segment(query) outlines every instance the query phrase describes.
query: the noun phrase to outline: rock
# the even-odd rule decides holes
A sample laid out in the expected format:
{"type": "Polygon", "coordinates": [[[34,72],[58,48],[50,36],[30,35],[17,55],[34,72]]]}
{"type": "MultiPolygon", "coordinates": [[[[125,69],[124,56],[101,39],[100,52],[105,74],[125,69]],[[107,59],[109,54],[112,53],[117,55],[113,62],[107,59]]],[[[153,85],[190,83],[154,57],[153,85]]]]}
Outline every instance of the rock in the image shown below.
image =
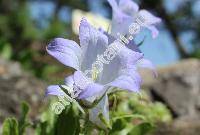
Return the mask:
{"type": "Polygon", "coordinates": [[[158,78],[154,79],[146,77],[145,73],[143,73],[144,83],[144,88],[150,90],[151,95],[154,100],[158,100],[165,103],[171,110],[175,117],[200,117],[200,61],[196,59],[187,59],[179,62],[170,66],[165,67],[161,68],[158,69],[158,74],[159,74],[158,78]]]}
{"type": "Polygon", "coordinates": [[[179,119],[175,120],[173,123],[169,124],[164,123],[160,124],[158,124],[158,126],[156,130],[153,134],[154,135],[199,135],[200,133],[200,119],[192,118],[187,117],[189,118],[179,119]]]}
{"type": "Polygon", "coordinates": [[[44,92],[46,85],[43,81],[39,80],[27,73],[22,70],[18,62],[10,62],[1,58],[0,59],[0,124],[6,117],[10,116],[14,116],[18,117],[20,112],[20,104],[23,100],[24,101],[28,102],[31,107],[30,118],[35,118],[37,114],[38,116],[39,109],[42,106],[44,97],[44,92]]]}

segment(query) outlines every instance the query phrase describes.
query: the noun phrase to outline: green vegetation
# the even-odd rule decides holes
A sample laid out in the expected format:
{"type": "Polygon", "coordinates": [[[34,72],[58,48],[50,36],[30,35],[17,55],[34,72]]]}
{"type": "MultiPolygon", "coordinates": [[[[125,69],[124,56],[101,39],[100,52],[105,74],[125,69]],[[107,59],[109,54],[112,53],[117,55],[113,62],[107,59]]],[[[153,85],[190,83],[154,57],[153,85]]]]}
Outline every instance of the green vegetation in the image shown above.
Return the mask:
{"type": "Polygon", "coordinates": [[[107,131],[100,129],[93,124],[88,121],[87,116],[82,114],[75,105],[67,106],[65,110],[59,115],[55,115],[53,111],[49,108],[45,109],[45,111],[40,115],[40,119],[34,124],[29,120],[27,116],[29,109],[26,103],[22,103],[21,112],[22,112],[19,121],[14,118],[8,118],[4,121],[3,128],[3,135],[16,135],[20,134],[21,135],[27,133],[26,130],[27,129],[34,131],[35,135],[77,135],[79,134],[90,135],[93,133],[105,134],[108,133],[111,135],[123,135],[121,134],[130,135],[145,135],[151,133],[156,127],[156,123],[161,122],[170,122],[172,119],[169,111],[163,104],[159,103],[153,103],[149,101],[148,97],[144,92],[142,95],[132,94],[124,92],[121,92],[114,95],[110,95],[110,101],[113,105],[110,105],[111,109],[111,130],[107,131]],[[129,98],[131,100],[126,100],[129,98]]]}

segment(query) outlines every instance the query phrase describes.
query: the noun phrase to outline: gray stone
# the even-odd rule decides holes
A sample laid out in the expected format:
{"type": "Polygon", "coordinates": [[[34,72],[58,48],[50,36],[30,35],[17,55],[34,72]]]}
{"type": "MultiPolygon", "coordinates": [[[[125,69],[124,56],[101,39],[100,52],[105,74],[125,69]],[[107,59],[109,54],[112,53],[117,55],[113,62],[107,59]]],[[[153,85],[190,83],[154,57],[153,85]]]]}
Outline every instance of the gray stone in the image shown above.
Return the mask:
{"type": "Polygon", "coordinates": [[[40,108],[43,106],[44,93],[46,86],[46,84],[42,81],[37,79],[26,72],[23,71],[20,66],[19,63],[15,62],[10,62],[1,58],[0,59],[0,124],[6,117],[10,116],[14,116],[19,117],[20,109],[20,104],[23,100],[29,103],[31,107],[30,117],[34,119],[39,113],[40,108]]]}
{"type": "Polygon", "coordinates": [[[199,135],[200,133],[200,119],[193,118],[189,117],[186,118],[177,119],[172,123],[165,124],[167,123],[158,124],[156,131],[151,135],[199,135]]]}
{"type": "Polygon", "coordinates": [[[146,73],[143,73],[144,83],[144,88],[148,89],[152,95],[153,100],[159,100],[163,102],[168,105],[168,106],[176,117],[182,116],[195,117],[200,117],[200,61],[196,59],[186,59],[172,65],[158,69],[158,74],[159,74],[158,78],[155,79],[146,77],[146,73]]]}

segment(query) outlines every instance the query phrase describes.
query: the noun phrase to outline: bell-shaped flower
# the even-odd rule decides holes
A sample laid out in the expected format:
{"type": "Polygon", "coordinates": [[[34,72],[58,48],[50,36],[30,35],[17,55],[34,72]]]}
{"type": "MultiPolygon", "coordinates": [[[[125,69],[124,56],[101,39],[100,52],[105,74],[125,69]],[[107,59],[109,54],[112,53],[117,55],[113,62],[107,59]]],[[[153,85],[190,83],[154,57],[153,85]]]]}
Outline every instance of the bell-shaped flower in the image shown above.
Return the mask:
{"type": "MultiPolygon", "coordinates": [[[[67,67],[71,67],[75,70],[74,74],[69,76],[65,80],[65,85],[73,88],[72,91],[79,89],[78,95],[74,97],[75,99],[87,102],[92,103],[98,99],[102,99],[89,111],[89,117],[91,121],[101,127],[105,127],[105,125],[100,118],[102,116],[107,121],[109,121],[108,99],[107,94],[108,92],[112,92],[112,88],[117,88],[125,90],[132,92],[139,92],[140,86],[142,81],[140,76],[137,70],[137,66],[140,65],[144,67],[154,68],[150,62],[143,59],[143,54],[138,51],[134,51],[123,45],[120,42],[111,40],[109,36],[96,29],[89,24],[86,19],[82,19],[80,24],[79,31],[80,46],[74,41],[66,39],[61,38],[57,38],[50,42],[47,48],[47,52],[67,67]]],[[[47,88],[46,95],[62,95],[63,93],[59,85],[52,85],[47,88]]]]}
{"type": "MultiPolygon", "coordinates": [[[[158,36],[159,32],[155,26],[155,24],[162,22],[160,18],[153,15],[149,12],[148,11],[143,9],[141,10],[139,10],[139,6],[134,2],[131,0],[119,0],[119,3],[116,2],[116,0],[108,0],[108,1],[111,6],[113,11],[112,24],[111,34],[116,37],[117,37],[117,33],[119,33],[123,35],[130,35],[130,29],[134,29],[138,32],[139,29],[140,31],[140,28],[144,27],[150,30],[152,34],[152,37],[155,38],[158,36]]],[[[132,32],[131,33],[132,35],[132,32]]]]}

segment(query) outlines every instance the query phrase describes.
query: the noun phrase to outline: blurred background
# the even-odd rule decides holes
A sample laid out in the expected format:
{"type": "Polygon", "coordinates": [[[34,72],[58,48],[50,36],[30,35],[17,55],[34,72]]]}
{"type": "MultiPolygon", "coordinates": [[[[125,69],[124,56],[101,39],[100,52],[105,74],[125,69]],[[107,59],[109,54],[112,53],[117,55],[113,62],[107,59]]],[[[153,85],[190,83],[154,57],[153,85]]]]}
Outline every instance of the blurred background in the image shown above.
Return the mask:
{"type": "MultiPolygon", "coordinates": [[[[71,71],[59,63],[47,54],[45,49],[50,40],[56,37],[61,37],[73,40],[79,43],[77,32],[77,27],[82,16],[87,16],[92,23],[102,25],[107,31],[112,15],[111,8],[106,0],[0,0],[0,119],[1,123],[8,116],[16,116],[20,113],[18,107],[21,100],[25,100],[34,108],[31,113],[31,117],[35,117],[42,105],[44,91],[47,84],[51,84],[60,83],[71,71]]],[[[157,39],[152,39],[149,31],[144,30],[135,38],[136,44],[144,40],[143,44],[140,48],[147,58],[151,60],[158,68],[159,77],[155,79],[150,78],[145,75],[143,88],[148,90],[146,91],[150,96],[152,101],[159,101],[166,105],[172,115],[173,118],[178,120],[177,125],[183,123],[183,130],[186,126],[195,127],[196,132],[196,126],[200,127],[198,119],[200,116],[200,30],[200,1],[198,0],[134,0],[139,4],[141,8],[147,9],[157,16],[162,17],[162,24],[159,25],[160,34],[157,39]],[[194,124],[194,118],[197,123],[195,126],[185,124],[190,122],[194,124]]],[[[167,130],[168,128],[163,128],[167,130]]]]}

